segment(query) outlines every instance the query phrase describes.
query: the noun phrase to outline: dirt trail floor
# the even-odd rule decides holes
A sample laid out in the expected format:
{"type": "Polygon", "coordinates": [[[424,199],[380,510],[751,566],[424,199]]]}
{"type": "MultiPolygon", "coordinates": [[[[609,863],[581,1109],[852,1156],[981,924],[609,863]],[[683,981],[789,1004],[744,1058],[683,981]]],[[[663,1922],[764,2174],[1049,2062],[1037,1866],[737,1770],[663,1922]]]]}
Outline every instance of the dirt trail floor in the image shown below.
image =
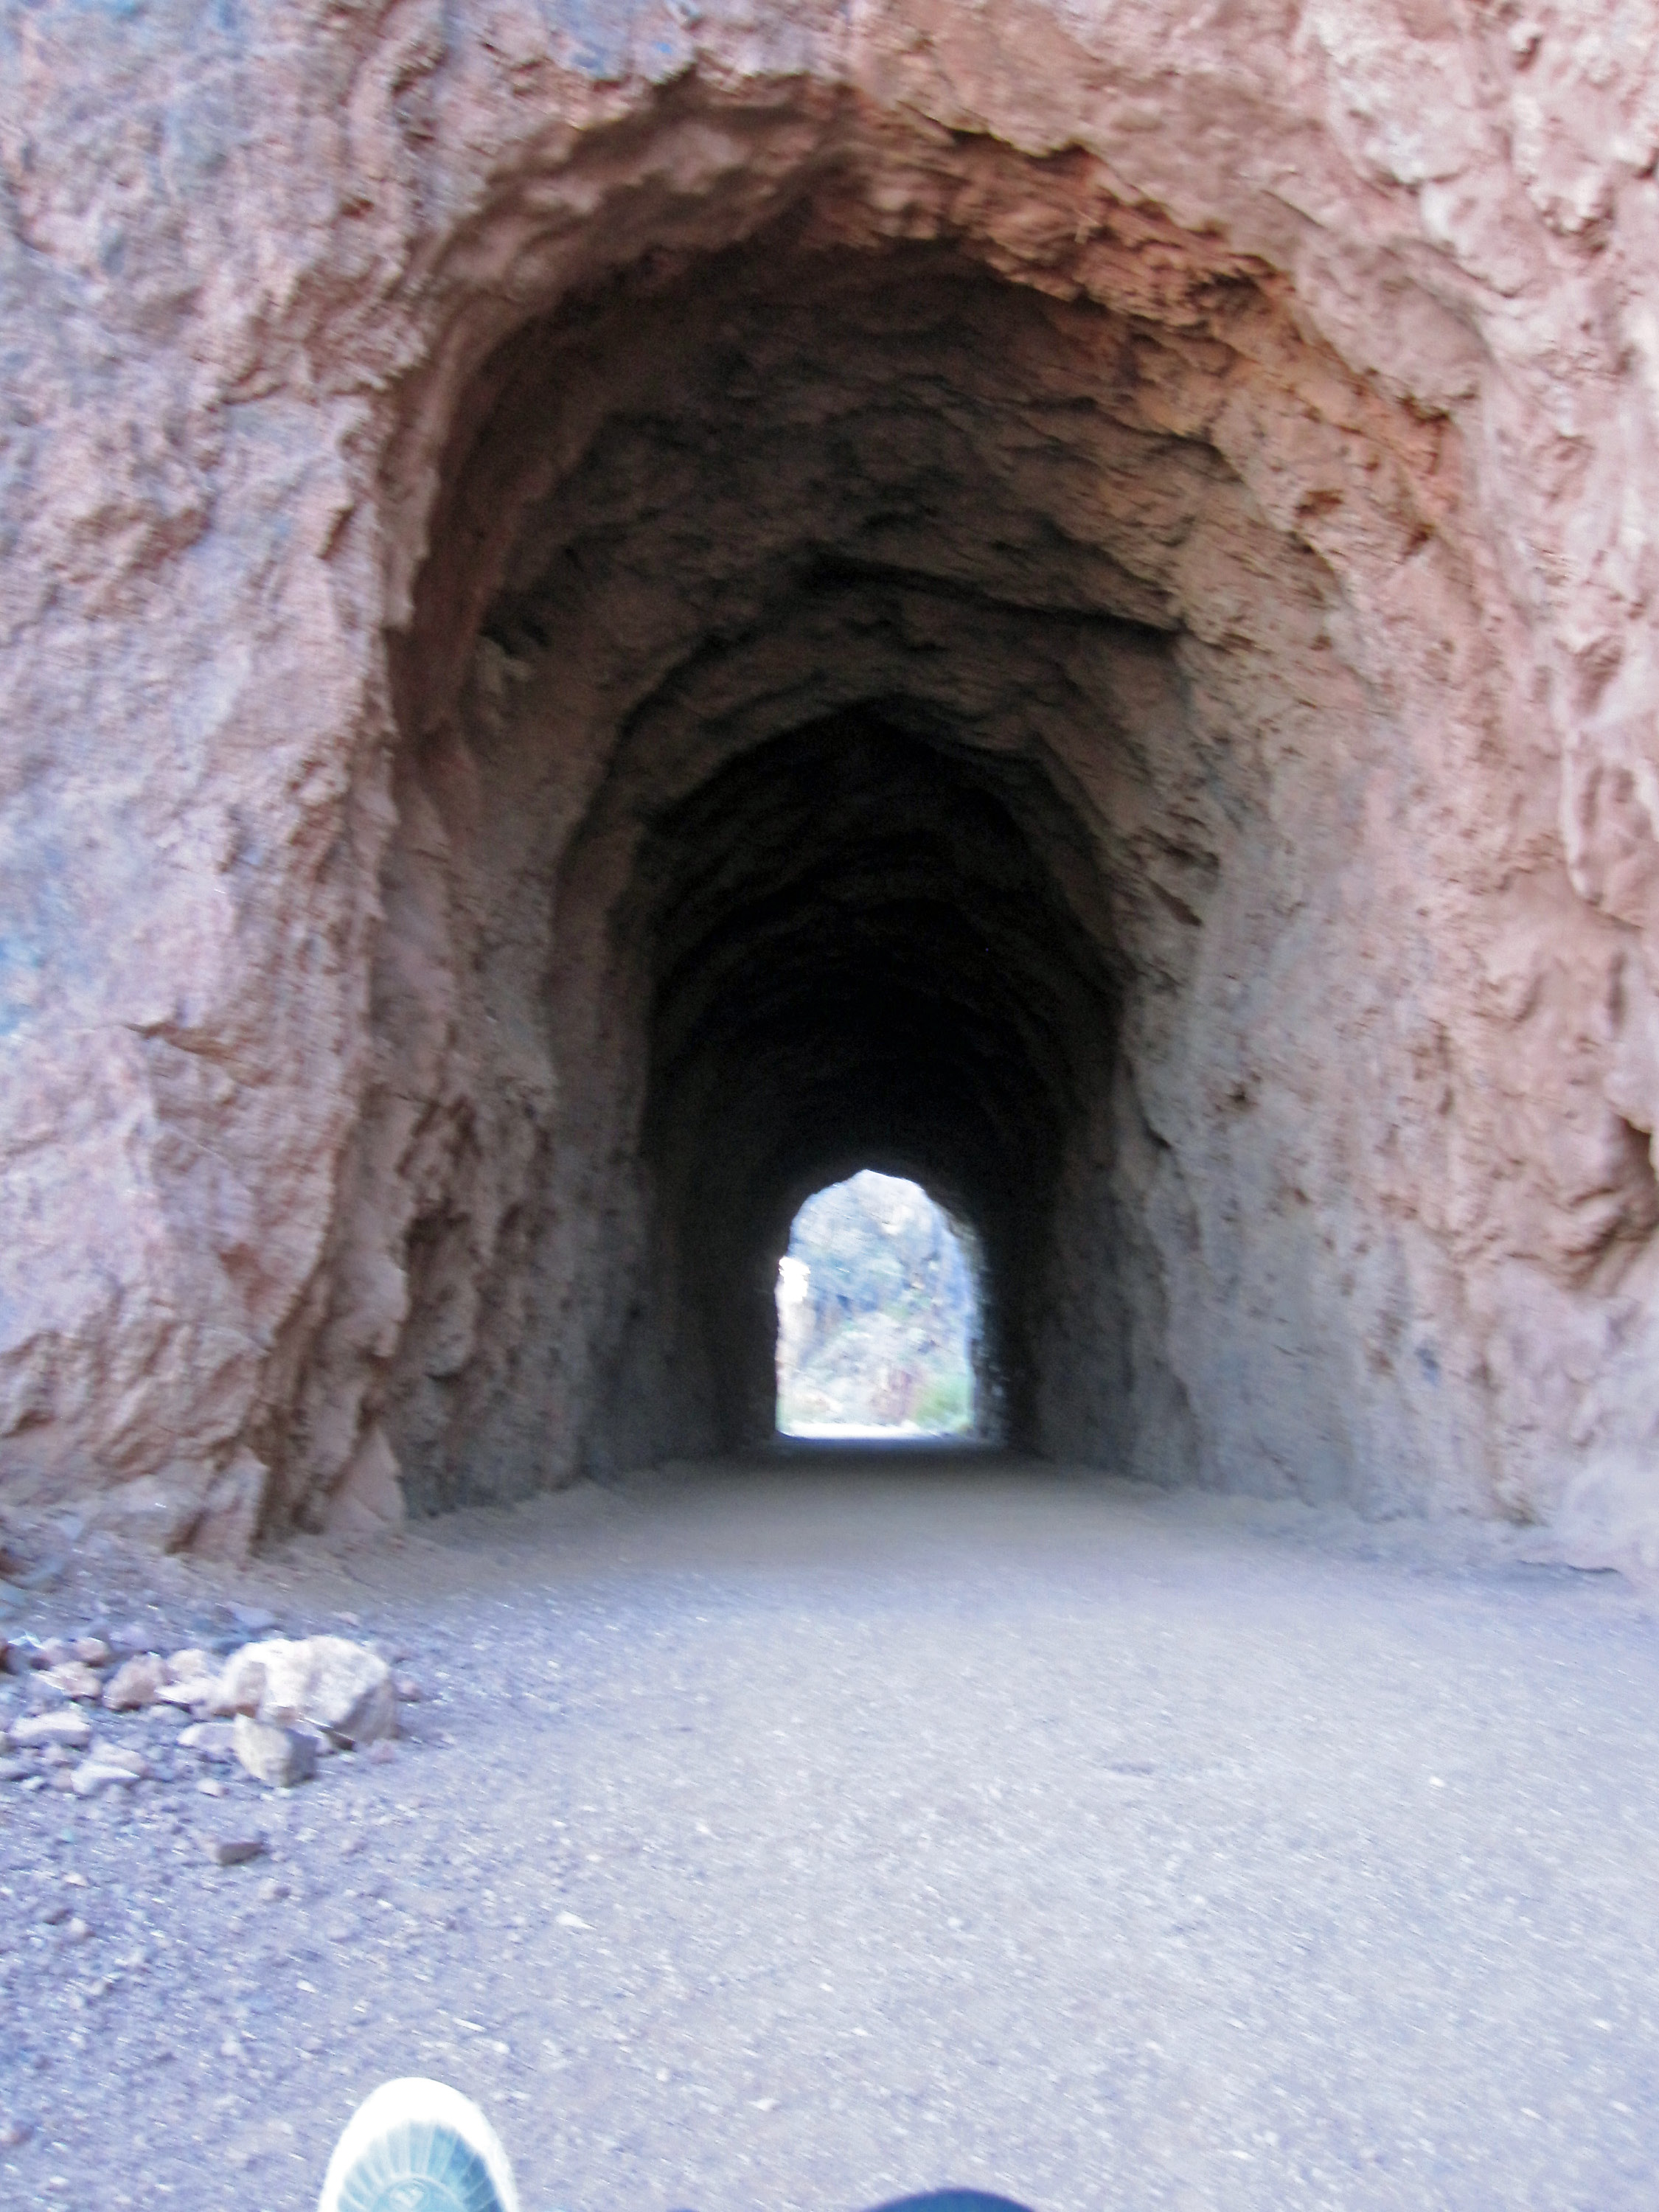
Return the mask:
{"type": "Polygon", "coordinates": [[[309,2212],[331,2139],[357,2098],[387,2075],[433,2072],[481,2099],[514,2152],[530,2212],[833,2212],[951,2179],[1018,2195],[1041,2212],[1322,2207],[1650,2212],[1659,2150],[1659,1626],[1623,1582],[1522,1564],[1523,1533],[1390,1524],[1088,1482],[1004,1463],[913,1458],[842,1463],[805,1453],[763,1471],[688,1471],[430,1524],[344,1561],[301,1546],[245,1574],[106,1560],[15,1602],[11,1635],[144,1617],[165,1639],[240,1632],[228,1601],[374,1640],[425,1689],[391,1759],[341,1755],[283,1796],[172,1748],[177,1718],[120,1723],[153,1747],[156,1778],[84,1803],[48,1781],[1,1788],[0,2203],[103,2212],[309,2212]],[[245,1865],[213,1865],[203,1841],[258,1830],[267,1849],[245,1865]]]}

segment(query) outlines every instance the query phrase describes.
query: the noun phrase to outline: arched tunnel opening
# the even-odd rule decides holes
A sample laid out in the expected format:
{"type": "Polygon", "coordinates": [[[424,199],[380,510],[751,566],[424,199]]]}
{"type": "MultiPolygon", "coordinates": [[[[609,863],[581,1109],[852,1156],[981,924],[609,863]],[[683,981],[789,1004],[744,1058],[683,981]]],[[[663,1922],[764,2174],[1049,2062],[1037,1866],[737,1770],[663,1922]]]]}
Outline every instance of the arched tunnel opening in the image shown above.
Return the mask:
{"type": "Polygon", "coordinates": [[[520,1496],[577,1474],[746,1449],[774,1432],[776,1263],[803,1197],[862,1166],[921,1181],[982,1240],[985,1401],[994,1431],[1019,1449],[1138,1475],[1380,1504],[1486,1495],[1492,1480],[1422,1321],[1449,1263],[1400,1208],[1395,1078],[1357,1081],[1421,950],[1376,920],[1462,824],[1408,825],[1419,744],[1392,636],[1465,619],[1468,582],[1442,532],[1456,457],[1445,433],[1364,386],[1310,341],[1267,274],[1153,214],[1095,205],[1086,163],[962,146],[952,210],[890,221],[871,179],[819,179],[775,223],[692,252],[629,237],[615,268],[503,337],[461,384],[392,683],[401,736],[375,988],[376,1071],[338,1207],[331,1323],[315,1334],[285,1414],[289,1510],[313,1520],[398,1475],[414,1510],[520,1496]]]}
{"type": "Polygon", "coordinates": [[[780,1440],[890,1443],[897,1437],[982,1447],[1001,1440],[994,1348],[984,1328],[982,1242],[970,1224],[939,1204],[921,1182],[866,1168],[817,1189],[797,1209],[776,1273],[775,1429],[780,1440]]]}
{"type": "MultiPolygon", "coordinates": [[[[1098,471],[1121,435],[1066,382],[1094,381],[1100,333],[951,256],[813,254],[791,270],[752,248],[700,267],[694,283],[597,304],[579,334],[520,337],[471,464],[537,482],[481,628],[459,721],[410,759],[406,818],[431,806],[448,857],[459,823],[441,780],[466,746],[471,836],[518,904],[489,917],[484,981],[499,1022],[546,1025],[559,1067],[557,1108],[515,1117],[526,1168],[514,1187],[515,1300],[538,1297],[491,1389],[496,1486],[525,1483],[514,1408],[560,1404],[587,1468],[757,1445],[774,1431],[775,1260],[806,1192],[859,1164],[919,1177],[977,1227],[987,1270],[987,1378],[995,1431],[1018,1448],[1112,1452],[1128,1409],[1112,1098],[1130,964],[1118,910],[1126,896],[1178,939],[1214,862],[1174,823],[1151,872],[1109,866],[1097,779],[1121,775],[1181,715],[1170,608],[1076,525],[1121,502],[1098,471]],[[568,439],[569,401],[549,404],[550,347],[568,383],[574,358],[608,404],[556,485],[544,448],[568,439]]],[[[477,1493],[477,1352],[463,1372],[406,1359],[397,1451],[411,1479],[459,1417],[473,1472],[446,1471],[431,1501],[477,1493]]],[[[473,1266],[478,1224],[471,1213],[415,1227],[414,1335],[446,1328],[473,1266]]],[[[1156,438],[1140,464],[1190,477],[1195,457],[1156,438]]]]}

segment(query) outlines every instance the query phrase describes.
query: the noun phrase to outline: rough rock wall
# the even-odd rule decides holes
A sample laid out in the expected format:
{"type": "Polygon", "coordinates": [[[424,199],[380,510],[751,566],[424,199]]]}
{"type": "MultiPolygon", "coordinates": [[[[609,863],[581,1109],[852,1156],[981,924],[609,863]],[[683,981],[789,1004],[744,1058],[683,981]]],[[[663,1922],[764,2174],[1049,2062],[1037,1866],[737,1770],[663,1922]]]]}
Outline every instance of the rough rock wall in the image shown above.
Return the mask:
{"type": "MultiPolygon", "coordinates": [[[[1019,1066],[945,1130],[918,1108],[896,1151],[980,1183],[1030,1434],[1050,1449],[1184,1479],[1575,1518],[1581,1547],[1638,1534],[1655,1512],[1656,699],[1659,20],[1648,1],[1455,9],[1435,0],[983,8],[273,7],[211,15],[166,2],[139,12],[13,3],[0,16],[6,491],[0,678],[0,1468],[15,1499],[97,1492],[168,1540],[237,1545],[264,1524],[396,1513],[398,1460],[422,1502],[514,1491],[582,1464],[740,1430],[777,1213],[804,1162],[775,1143],[779,1093],[733,1096],[734,1031],[676,1060],[672,884],[659,827],[733,761],[848,714],[930,747],[1018,826],[1063,919],[1057,1057],[957,960],[946,1001],[1019,1066]],[[771,1180],[744,1222],[702,1197],[688,1128],[771,1180]],[[1037,1134],[1030,1187],[996,1213],[997,1176],[1037,1134]]],[[[803,975],[745,891],[720,927],[769,973],[803,975]]],[[[812,1036],[796,996],[771,1042],[784,1079],[812,1036]]]]}

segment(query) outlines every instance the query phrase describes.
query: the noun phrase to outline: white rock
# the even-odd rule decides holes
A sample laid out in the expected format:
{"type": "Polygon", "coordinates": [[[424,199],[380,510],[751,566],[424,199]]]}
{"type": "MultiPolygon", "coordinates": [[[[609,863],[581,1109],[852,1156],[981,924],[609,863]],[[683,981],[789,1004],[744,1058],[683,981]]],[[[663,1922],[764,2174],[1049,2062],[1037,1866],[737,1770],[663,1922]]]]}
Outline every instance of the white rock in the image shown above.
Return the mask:
{"type": "Polygon", "coordinates": [[[71,1658],[46,1669],[44,1680],[68,1698],[79,1700],[97,1700],[102,1696],[103,1682],[96,1669],[82,1660],[71,1658]]]}
{"type": "Polygon", "coordinates": [[[179,1747],[212,1759],[228,1759],[234,1755],[234,1725],[229,1720],[207,1720],[193,1723],[181,1731],[178,1738],[179,1747]]]}
{"type": "Polygon", "coordinates": [[[241,1765],[257,1779],[272,1787],[291,1787],[314,1776],[318,1753],[313,1737],[298,1729],[274,1724],[240,1713],[234,1722],[234,1749],[241,1765]]]}
{"type": "Polygon", "coordinates": [[[167,1682],[159,1686],[155,1693],[156,1703],[191,1711],[210,1706],[216,1685],[213,1675],[191,1677],[183,1682],[167,1682]]]}
{"type": "Polygon", "coordinates": [[[211,1655],[198,1647],[189,1647],[173,1654],[167,1662],[168,1679],[175,1684],[185,1684],[196,1680],[214,1677],[220,1671],[211,1655]]]}
{"type": "Polygon", "coordinates": [[[148,1778],[151,1771],[149,1762],[143,1753],[136,1749],[106,1743],[100,1745],[91,1755],[95,1761],[105,1765],[119,1768],[137,1778],[148,1778]]]}
{"type": "Polygon", "coordinates": [[[265,1670],[258,1660],[248,1661],[246,1654],[259,1648],[251,1644],[231,1656],[200,1708],[207,1717],[229,1719],[242,1712],[252,1717],[259,1712],[265,1692],[265,1670]]]}
{"type": "Polygon", "coordinates": [[[71,1786],[76,1795],[84,1796],[97,1794],[106,1787],[131,1787],[142,1778],[127,1766],[107,1762],[100,1755],[87,1759],[76,1768],[71,1778],[71,1786]]]}
{"type": "Polygon", "coordinates": [[[56,1745],[72,1749],[83,1749],[91,1743],[93,1732],[89,1723],[77,1711],[64,1710],[22,1717],[12,1723],[9,1734],[15,1748],[37,1747],[56,1745]]]}
{"type": "Polygon", "coordinates": [[[246,1646],[229,1662],[216,1691],[213,1711],[257,1714],[260,1721],[280,1725],[302,1719],[347,1744],[363,1744],[397,1734],[397,1698],[389,1667],[378,1655],[349,1638],[326,1635],[301,1639],[275,1639],[246,1646]]]}
{"type": "Polygon", "coordinates": [[[137,1711],[152,1705],[167,1681],[166,1663],[157,1653],[145,1653],[129,1657],[107,1680],[102,1692],[104,1705],[112,1711],[137,1711]]]}

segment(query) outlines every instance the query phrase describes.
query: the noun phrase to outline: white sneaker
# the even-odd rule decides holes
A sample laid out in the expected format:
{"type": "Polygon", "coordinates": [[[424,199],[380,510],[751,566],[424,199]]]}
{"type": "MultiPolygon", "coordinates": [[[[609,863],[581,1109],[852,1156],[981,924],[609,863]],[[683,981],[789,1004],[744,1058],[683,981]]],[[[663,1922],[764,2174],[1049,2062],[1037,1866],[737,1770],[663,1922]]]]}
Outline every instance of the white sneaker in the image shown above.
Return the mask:
{"type": "Polygon", "coordinates": [[[431,2081],[411,2077],[382,2084],[357,2109],[336,2147],[325,2180],[318,2212],[520,2212],[507,2155],[489,2121],[475,2104],[450,2087],[431,2081]]]}

